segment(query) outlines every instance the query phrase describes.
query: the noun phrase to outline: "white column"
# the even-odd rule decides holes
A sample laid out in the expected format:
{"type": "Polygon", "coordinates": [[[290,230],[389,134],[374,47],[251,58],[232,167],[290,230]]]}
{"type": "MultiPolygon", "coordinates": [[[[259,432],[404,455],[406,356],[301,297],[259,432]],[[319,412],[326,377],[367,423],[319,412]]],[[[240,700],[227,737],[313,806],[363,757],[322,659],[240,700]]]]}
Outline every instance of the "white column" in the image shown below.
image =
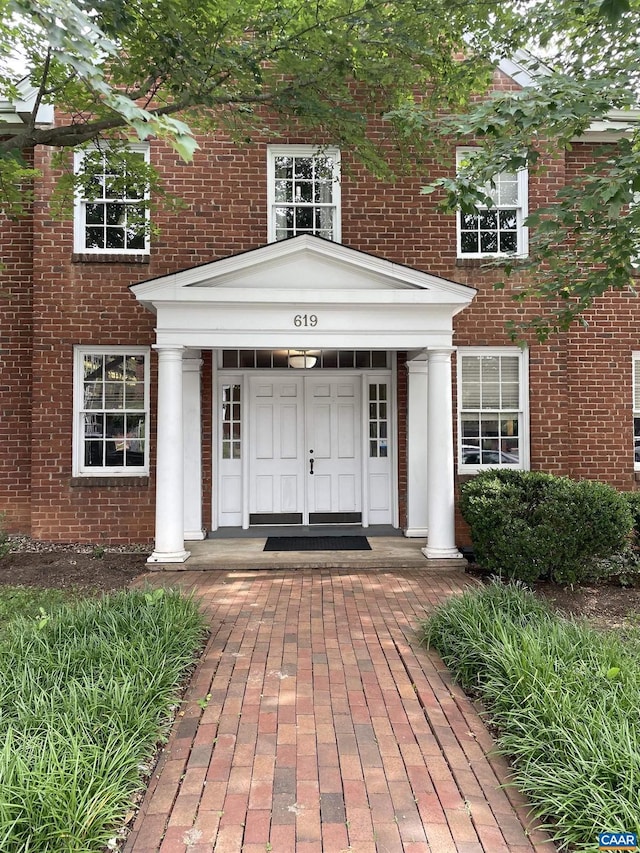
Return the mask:
{"type": "Polygon", "coordinates": [[[184,463],[183,440],[183,372],[182,367],[183,346],[153,346],[158,352],[158,389],[156,457],[156,515],[155,548],[147,562],[171,563],[184,562],[191,554],[184,549],[184,463]]]}
{"type": "Polygon", "coordinates": [[[427,483],[428,539],[427,546],[422,550],[426,557],[436,559],[461,558],[455,544],[454,472],[453,420],[452,407],[451,355],[454,350],[450,346],[428,350],[428,363],[429,379],[428,383],[427,442],[427,483]]]}
{"type": "Polygon", "coordinates": [[[406,365],[408,373],[407,403],[408,407],[407,428],[407,526],[404,536],[426,538],[428,529],[427,498],[427,423],[428,403],[427,398],[428,364],[426,360],[409,360],[406,365]]]}
{"type": "Polygon", "coordinates": [[[202,463],[201,410],[201,371],[202,361],[199,350],[186,350],[183,356],[183,410],[184,466],[184,540],[201,540],[206,537],[202,525],[202,463]]]}

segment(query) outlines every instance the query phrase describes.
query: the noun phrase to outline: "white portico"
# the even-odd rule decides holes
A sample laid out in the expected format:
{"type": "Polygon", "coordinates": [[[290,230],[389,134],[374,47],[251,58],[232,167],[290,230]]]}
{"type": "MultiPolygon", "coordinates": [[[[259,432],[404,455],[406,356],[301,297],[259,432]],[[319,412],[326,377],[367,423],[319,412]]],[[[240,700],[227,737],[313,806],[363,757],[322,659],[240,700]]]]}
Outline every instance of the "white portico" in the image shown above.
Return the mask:
{"type": "Polygon", "coordinates": [[[229,371],[215,358],[214,383],[214,518],[205,520],[208,527],[226,522],[247,526],[267,515],[305,524],[333,511],[350,519],[359,516],[364,527],[388,518],[397,525],[397,457],[394,443],[399,420],[406,418],[408,468],[406,536],[427,537],[426,558],[458,557],[454,535],[454,485],[451,368],[453,317],[472,301],[475,290],[314,236],[304,235],[132,286],[136,298],[157,315],[155,350],[158,356],[156,544],[150,562],[186,561],[185,539],[201,538],[201,393],[199,367],[202,350],[299,353],[300,359],[290,356],[286,370],[271,368],[229,371]],[[351,370],[321,369],[309,352],[408,353],[408,411],[397,412],[392,363],[354,361],[351,370]],[[236,387],[244,402],[235,421],[236,387]],[[217,420],[223,407],[230,418],[221,425],[217,420]],[[390,508],[382,510],[388,492],[390,508]]]}

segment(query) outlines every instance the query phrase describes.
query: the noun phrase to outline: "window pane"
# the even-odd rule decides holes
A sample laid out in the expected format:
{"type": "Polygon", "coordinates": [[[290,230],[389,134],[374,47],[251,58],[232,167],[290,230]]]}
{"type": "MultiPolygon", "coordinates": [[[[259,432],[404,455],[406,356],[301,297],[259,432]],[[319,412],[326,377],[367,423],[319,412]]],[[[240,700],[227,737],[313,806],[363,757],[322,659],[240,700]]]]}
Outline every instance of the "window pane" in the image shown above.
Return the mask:
{"type": "Polygon", "coordinates": [[[500,252],[511,253],[517,252],[518,248],[517,243],[517,234],[513,232],[501,232],[499,242],[500,248],[500,252]]]}
{"type": "Polygon", "coordinates": [[[480,251],[483,253],[494,253],[498,251],[498,238],[497,233],[485,232],[480,232],[480,251]]]}
{"type": "Polygon", "coordinates": [[[106,204],[106,221],[108,225],[119,225],[124,224],[125,218],[125,204],[106,204]]]}
{"type": "Polygon", "coordinates": [[[461,237],[461,252],[464,254],[477,254],[479,251],[479,245],[478,234],[475,232],[462,232],[461,237]]]}
{"type": "Polygon", "coordinates": [[[497,203],[502,206],[510,205],[517,206],[518,202],[518,184],[516,175],[512,173],[501,173],[498,177],[497,183],[498,187],[497,203]]]}
{"type": "Polygon", "coordinates": [[[313,176],[313,165],[315,157],[303,157],[299,156],[294,158],[295,161],[294,166],[296,179],[306,179],[310,180],[313,176]]]}
{"type": "Polygon", "coordinates": [[[104,244],[105,236],[103,227],[87,227],[85,231],[85,248],[104,248],[104,244]]]}
{"type": "Polygon", "coordinates": [[[104,407],[103,398],[103,382],[89,382],[84,384],[84,409],[101,409],[104,407]]]}
{"type": "Polygon", "coordinates": [[[104,433],[104,416],[101,414],[86,414],[84,417],[84,434],[86,438],[91,438],[102,437],[104,433]]]}
{"type": "Polygon", "coordinates": [[[283,179],[276,179],[275,186],[275,198],[276,202],[293,202],[293,186],[291,182],[283,179]]]}
{"type": "Polygon", "coordinates": [[[517,214],[516,210],[501,210],[499,213],[499,226],[501,230],[508,230],[515,231],[517,227],[517,214]]]}
{"type": "Polygon", "coordinates": [[[138,381],[125,385],[125,397],[124,406],[128,409],[144,409],[144,384],[138,381]]]}
{"type": "Polygon", "coordinates": [[[498,223],[498,216],[496,210],[490,210],[488,211],[483,211],[479,216],[479,226],[481,230],[496,230],[498,223]]]}
{"type": "Polygon", "coordinates": [[[313,227],[313,208],[309,207],[295,208],[295,225],[297,230],[311,230],[313,227]]]}
{"type": "Polygon", "coordinates": [[[86,441],[84,447],[84,467],[104,467],[104,443],[101,441],[86,441]]]}
{"type": "Polygon", "coordinates": [[[124,248],[125,242],[125,233],[124,228],[116,227],[108,227],[106,230],[106,248],[113,249],[120,249],[124,248]]]}
{"type": "Polygon", "coordinates": [[[104,223],[105,215],[105,206],[101,204],[87,203],[85,208],[86,218],[86,222],[91,225],[102,224],[104,223]]]}
{"type": "Polygon", "coordinates": [[[277,178],[284,178],[291,179],[293,176],[293,158],[285,156],[279,156],[275,158],[275,174],[277,178]]]}
{"type": "Polygon", "coordinates": [[[105,390],[104,395],[104,405],[105,409],[124,409],[124,387],[123,383],[107,382],[104,386],[105,390]]]}
{"type": "MultiPolygon", "coordinates": [[[[479,417],[476,415],[466,413],[462,415],[461,421],[462,435],[465,440],[478,437],[480,434],[480,426],[479,417]]],[[[468,442],[473,444],[474,442],[468,442]]]]}
{"type": "Polygon", "coordinates": [[[303,182],[297,182],[295,192],[295,203],[311,203],[313,200],[313,183],[305,181],[303,182]]]}

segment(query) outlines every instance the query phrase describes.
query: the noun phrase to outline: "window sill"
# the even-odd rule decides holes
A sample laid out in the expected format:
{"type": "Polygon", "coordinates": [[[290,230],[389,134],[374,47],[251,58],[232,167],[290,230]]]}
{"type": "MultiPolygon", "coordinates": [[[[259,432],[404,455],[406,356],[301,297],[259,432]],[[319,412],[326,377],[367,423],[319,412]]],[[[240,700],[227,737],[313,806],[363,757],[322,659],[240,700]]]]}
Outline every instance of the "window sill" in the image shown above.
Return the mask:
{"type": "Polygon", "coordinates": [[[73,263],[95,263],[104,264],[108,263],[121,264],[150,264],[150,255],[143,253],[124,253],[120,254],[100,253],[76,253],[74,252],[71,259],[73,263]]]}
{"type": "Polygon", "coordinates": [[[500,262],[508,262],[515,266],[523,265],[527,263],[528,257],[521,257],[512,259],[504,255],[491,256],[463,258],[457,257],[455,263],[456,267],[467,268],[479,268],[483,267],[495,269],[500,262]]]}
{"type": "Polygon", "coordinates": [[[148,475],[134,476],[76,476],[71,478],[70,485],[73,488],[117,487],[142,488],[148,487],[150,480],[148,475]]]}

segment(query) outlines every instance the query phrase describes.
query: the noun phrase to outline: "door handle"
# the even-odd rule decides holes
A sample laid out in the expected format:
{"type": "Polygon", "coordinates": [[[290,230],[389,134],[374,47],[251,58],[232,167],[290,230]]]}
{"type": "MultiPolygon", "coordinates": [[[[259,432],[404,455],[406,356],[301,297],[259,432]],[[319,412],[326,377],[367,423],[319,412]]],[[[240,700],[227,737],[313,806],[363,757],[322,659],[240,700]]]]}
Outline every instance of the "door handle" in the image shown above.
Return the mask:
{"type": "Polygon", "coordinates": [[[310,468],[309,472],[312,476],[314,473],[314,461],[313,457],[310,457],[309,464],[310,462],[310,468]]]}

